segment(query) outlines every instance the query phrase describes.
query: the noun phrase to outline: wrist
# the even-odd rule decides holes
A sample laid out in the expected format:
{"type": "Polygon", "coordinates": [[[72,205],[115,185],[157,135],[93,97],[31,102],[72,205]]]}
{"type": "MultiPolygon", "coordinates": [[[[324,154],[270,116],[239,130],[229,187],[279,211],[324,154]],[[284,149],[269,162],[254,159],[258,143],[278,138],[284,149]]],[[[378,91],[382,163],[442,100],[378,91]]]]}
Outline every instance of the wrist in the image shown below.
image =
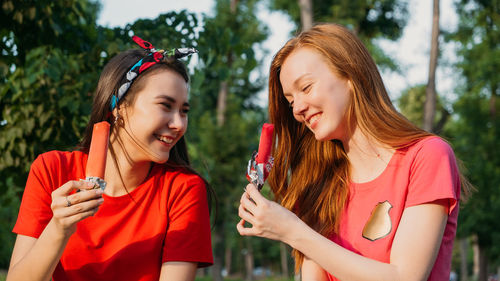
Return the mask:
{"type": "Polygon", "coordinates": [[[54,240],[59,240],[63,242],[66,242],[71,236],[74,232],[69,229],[67,229],[63,227],[52,218],[49,222],[46,227],[47,231],[54,240]]]}
{"type": "Polygon", "coordinates": [[[297,250],[300,245],[305,231],[306,232],[309,227],[306,223],[303,222],[300,218],[296,217],[296,218],[289,226],[289,228],[283,240],[283,242],[287,244],[293,248],[297,250]]]}

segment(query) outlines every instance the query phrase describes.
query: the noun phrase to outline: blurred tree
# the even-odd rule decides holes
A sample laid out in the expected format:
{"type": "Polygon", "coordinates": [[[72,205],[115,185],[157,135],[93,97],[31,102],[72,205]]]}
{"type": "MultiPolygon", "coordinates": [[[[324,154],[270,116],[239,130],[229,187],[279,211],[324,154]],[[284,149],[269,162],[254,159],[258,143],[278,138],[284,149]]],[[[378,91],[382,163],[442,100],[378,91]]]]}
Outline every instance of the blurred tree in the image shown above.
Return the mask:
{"type": "Polygon", "coordinates": [[[303,30],[307,30],[311,28],[313,24],[313,1],[311,0],[299,0],[300,15],[301,25],[301,29],[303,30]]]}
{"type": "Polygon", "coordinates": [[[458,117],[452,128],[453,135],[457,137],[454,142],[457,154],[467,165],[469,171],[468,176],[479,192],[474,193],[460,215],[458,234],[462,238],[474,235],[477,239],[480,260],[478,280],[487,280],[488,264],[499,264],[500,256],[500,249],[498,243],[500,236],[500,228],[497,215],[500,211],[500,151],[498,147],[500,121],[497,98],[500,93],[500,77],[498,73],[500,66],[500,0],[461,0],[456,2],[456,9],[459,16],[459,22],[457,30],[448,34],[447,38],[458,43],[457,52],[459,61],[456,65],[463,78],[463,83],[457,84],[457,92],[461,95],[454,107],[458,117]]]}
{"type": "MultiPolygon", "coordinates": [[[[256,49],[263,51],[260,45],[267,37],[267,30],[257,18],[256,15],[258,0],[237,1],[233,0],[221,0],[216,2],[214,17],[204,16],[204,27],[198,43],[199,51],[199,63],[194,74],[191,94],[190,131],[188,136],[193,142],[190,152],[199,171],[205,171],[205,175],[216,191],[219,201],[219,217],[212,236],[214,246],[215,262],[212,271],[214,280],[222,280],[221,274],[224,262],[226,272],[231,272],[230,266],[239,266],[231,263],[234,249],[231,245],[240,245],[248,253],[252,253],[251,246],[254,239],[249,239],[249,243],[238,243],[242,239],[235,230],[235,226],[238,221],[237,209],[246,181],[245,177],[246,165],[252,151],[258,147],[259,126],[264,121],[264,110],[259,106],[257,94],[263,88],[264,80],[257,72],[260,62],[256,55],[256,49]]],[[[251,270],[247,276],[251,276],[251,270]]]]}
{"type": "Polygon", "coordinates": [[[24,1],[4,0],[0,9],[0,44],[2,51],[0,55],[0,67],[3,75],[7,74],[8,67],[12,65],[23,65],[28,52],[36,47],[49,45],[69,53],[77,53],[83,51],[90,51],[93,47],[97,35],[96,30],[96,20],[99,7],[98,2],[90,0],[57,0],[53,1],[43,0],[28,0],[24,1]]]}
{"type": "MultiPolygon", "coordinates": [[[[313,22],[335,22],[347,26],[357,34],[365,44],[380,67],[392,70],[398,70],[396,63],[382,49],[375,44],[375,40],[382,38],[392,40],[396,40],[401,36],[403,28],[406,24],[407,18],[407,6],[406,1],[396,0],[311,0],[312,8],[313,22]]],[[[282,11],[289,15],[298,28],[301,23],[301,10],[299,6],[300,1],[294,0],[271,0],[270,5],[271,9],[282,11]]]]}
{"type": "Polygon", "coordinates": [[[439,10],[440,0],[433,0],[433,10],[432,27],[431,42],[430,57],[429,66],[428,81],[426,89],[426,97],[424,109],[424,116],[423,129],[433,133],[434,122],[434,118],[436,111],[436,102],[437,98],[436,89],[436,73],[437,63],[439,52],[439,41],[440,29],[439,24],[440,8],[439,10]]]}
{"type": "MultiPolygon", "coordinates": [[[[422,128],[424,121],[424,109],[426,97],[426,85],[417,85],[407,89],[403,91],[397,102],[399,109],[403,115],[407,118],[414,124],[422,128]]],[[[435,133],[441,133],[446,123],[449,119],[450,113],[443,104],[437,94],[436,107],[436,112],[432,126],[432,131],[435,133]]]]}

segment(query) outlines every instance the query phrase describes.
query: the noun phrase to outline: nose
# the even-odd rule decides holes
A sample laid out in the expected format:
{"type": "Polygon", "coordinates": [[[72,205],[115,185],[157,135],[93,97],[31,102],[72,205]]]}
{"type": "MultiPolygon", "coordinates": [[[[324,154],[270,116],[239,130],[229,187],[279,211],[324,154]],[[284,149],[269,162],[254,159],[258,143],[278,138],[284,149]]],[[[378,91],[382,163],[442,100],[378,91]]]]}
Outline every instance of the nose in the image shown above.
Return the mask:
{"type": "Polygon", "coordinates": [[[306,112],[308,106],[303,97],[300,97],[300,95],[296,95],[293,102],[293,113],[298,122],[302,122],[304,117],[304,113],[306,112]]]}
{"type": "Polygon", "coordinates": [[[187,117],[182,115],[180,112],[176,112],[178,113],[173,113],[171,116],[171,118],[168,123],[168,127],[173,130],[180,132],[184,131],[186,129],[187,123],[187,117]]]}

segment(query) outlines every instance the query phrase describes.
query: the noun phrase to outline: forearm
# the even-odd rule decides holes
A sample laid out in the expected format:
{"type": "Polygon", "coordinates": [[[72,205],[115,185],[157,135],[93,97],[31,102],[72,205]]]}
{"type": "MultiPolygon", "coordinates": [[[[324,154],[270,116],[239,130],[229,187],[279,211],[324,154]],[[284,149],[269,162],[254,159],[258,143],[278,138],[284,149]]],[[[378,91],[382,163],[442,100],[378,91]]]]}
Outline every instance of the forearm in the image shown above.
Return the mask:
{"type": "Polygon", "coordinates": [[[41,280],[45,281],[51,279],[52,274],[56,267],[61,257],[69,238],[69,236],[62,234],[56,227],[53,221],[51,220],[33,246],[26,254],[17,261],[13,262],[10,267],[7,278],[8,281],[21,280],[41,280]]]}
{"type": "Polygon", "coordinates": [[[367,258],[357,254],[342,247],[321,235],[309,227],[300,220],[292,226],[290,232],[291,236],[285,242],[302,253],[307,257],[315,262],[325,270],[341,280],[357,280],[361,281],[382,280],[402,280],[396,266],[367,258]]]}

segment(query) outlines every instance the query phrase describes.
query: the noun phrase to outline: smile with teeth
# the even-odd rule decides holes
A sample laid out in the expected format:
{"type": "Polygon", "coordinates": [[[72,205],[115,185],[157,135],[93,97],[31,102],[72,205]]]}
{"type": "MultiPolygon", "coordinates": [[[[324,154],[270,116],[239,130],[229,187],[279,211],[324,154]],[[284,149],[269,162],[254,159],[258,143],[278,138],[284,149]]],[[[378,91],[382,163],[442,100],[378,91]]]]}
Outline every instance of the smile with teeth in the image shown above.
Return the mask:
{"type": "Polygon", "coordinates": [[[321,117],[321,113],[318,113],[309,118],[310,119],[306,122],[311,125],[312,124],[316,121],[321,117]]]}
{"type": "Polygon", "coordinates": [[[169,144],[173,143],[174,139],[175,138],[165,136],[157,135],[155,135],[156,138],[161,141],[165,143],[169,144]]]}

